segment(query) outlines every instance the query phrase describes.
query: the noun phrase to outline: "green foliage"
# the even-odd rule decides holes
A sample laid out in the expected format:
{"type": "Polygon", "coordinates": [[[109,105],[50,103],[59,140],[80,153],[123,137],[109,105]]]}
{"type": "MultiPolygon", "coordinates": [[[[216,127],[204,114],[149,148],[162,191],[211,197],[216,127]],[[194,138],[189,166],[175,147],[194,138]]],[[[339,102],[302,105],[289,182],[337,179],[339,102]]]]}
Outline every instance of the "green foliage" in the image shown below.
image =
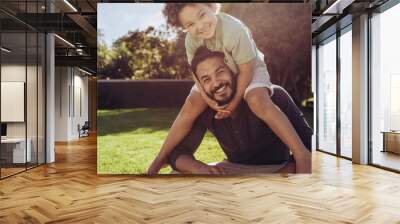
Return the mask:
{"type": "Polygon", "coordinates": [[[100,79],[104,77],[104,68],[108,68],[110,65],[112,59],[111,58],[111,53],[108,49],[104,41],[102,40],[103,36],[102,31],[100,30],[98,30],[98,37],[99,41],[97,45],[97,65],[99,73],[98,75],[100,79]]]}
{"type": "MultiPolygon", "coordinates": [[[[98,110],[98,135],[97,142],[98,156],[97,154],[98,173],[107,174],[142,174],[146,173],[148,167],[157,154],[162,144],[168,133],[169,128],[178,113],[178,109],[172,108],[153,109],[139,108],[136,109],[98,110]]],[[[221,161],[226,157],[215,138],[208,132],[195,155],[196,158],[207,163],[221,161]]],[[[168,167],[161,170],[161,174],[167,174],[171,172],[171,168],[168,167]]]]}
{"type": "Polygon", "coordinates": [[[108,78],[113,79],[132,79],[136,80],[159,79],[167,79],[176,78],[180,79],[190,77],[190,71],[187,63],[184,49],[182,50],[183,43],[181,36],[174,40],[166,38],[173,34],[167,29],[164,31],[157,30],[150,26],[143,31],[138,30],[132,31],[115,41],[111,49],[104,49],[104,45],[100,44],[98,49],[99,61],[98,65],[99,69],[100,79],[108,78]]]}

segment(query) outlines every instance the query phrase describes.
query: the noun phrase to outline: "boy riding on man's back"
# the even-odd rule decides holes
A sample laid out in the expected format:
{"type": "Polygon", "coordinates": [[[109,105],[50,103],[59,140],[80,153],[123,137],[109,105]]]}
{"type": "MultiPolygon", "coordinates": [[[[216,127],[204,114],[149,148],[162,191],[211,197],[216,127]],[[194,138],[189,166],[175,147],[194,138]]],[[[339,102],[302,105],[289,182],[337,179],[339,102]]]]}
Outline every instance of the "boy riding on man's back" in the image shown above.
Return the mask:
{"type": "MultiPolygon", "coordinates": [[[[311,155],[302,142],[285,114],[272,102],[271,97],[273,93],[269,75],[264,59],[264,55],[258,50],[249,30],[241,21],[227,14],[219,12],[219,3],[167,3],[163,11],[169,25],[186,30],[185,46],[189,64],[190,64],[197,49],[201,46],[205,46],[210,50],[224,52],[226,65],[236,74],[237,80],[236,94],[227,105],[219,105],[208,97],[197,82],[204,84],[210,81],[206,79],[197,81],[193,87],[174,123],[159,153],[152,163],[148,170],[148,174],[157,174],[163,165],[167,164],[167,159],[170,153],[184,138],[189,132],[195,120],[208,106],[217,111],[216,118],[221,119],[229,118],[230,114],[238,105],[243,97],[252,111],[269,126],[276,134],[291,150],[295,160],[297,173],[311,173],[311,155]]],[[[216,90],[216,94],[224,94],[226,87],[222,86],[216,90]]]]}

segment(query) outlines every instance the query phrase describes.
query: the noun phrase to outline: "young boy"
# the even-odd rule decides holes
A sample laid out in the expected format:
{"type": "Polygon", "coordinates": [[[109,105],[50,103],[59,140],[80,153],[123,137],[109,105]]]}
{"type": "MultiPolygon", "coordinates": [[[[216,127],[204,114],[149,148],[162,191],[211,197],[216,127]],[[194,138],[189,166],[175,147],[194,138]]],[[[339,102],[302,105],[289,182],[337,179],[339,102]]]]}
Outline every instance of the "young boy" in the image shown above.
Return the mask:
{"type": "MultiPolygon", "coordinates": [[[[252,111],[270,127],[291,150],[296,162],[296,173],[311,173],[311,154],[305,147],[286,116],[271,100],[270,96],[273,94],[269,77],[263,54],[258,50],[249,30],[241,21],[229,15],[219,12],[219,3],[167,3],[163,11],[169,25],[178,28],[183,28],[187,33],[185,41],[185,46],[189,65],[197,48],[204,45],[210,50],[224,52],[226,65],[237,75],[236,94],[228,105],[218,105],[215,101],[211,100],[197,84],[193,87],[185,103],[173,124],[165,141],[159,153],[152,163],[148,171],[149,175],[156,174],[165,164],[169,154],[183,139],[190,130],[196,118],[209,106],[217,111],[216,118],[221,119],[229,117],[231,111],[235,109],[243,97],[252,111]]],[[[215,91],[224,92],[223,87],[215,91]]]]}

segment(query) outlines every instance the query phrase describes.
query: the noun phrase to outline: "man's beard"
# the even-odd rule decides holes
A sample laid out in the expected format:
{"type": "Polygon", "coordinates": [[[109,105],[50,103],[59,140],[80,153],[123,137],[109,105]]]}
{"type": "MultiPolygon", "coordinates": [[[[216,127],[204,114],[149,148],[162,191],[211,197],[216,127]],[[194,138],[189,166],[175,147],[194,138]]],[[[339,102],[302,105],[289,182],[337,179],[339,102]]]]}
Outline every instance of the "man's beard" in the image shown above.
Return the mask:
{"type": "Polygon", "coordinates": [[[220,82],[222,83],[210,91],[210,93],[207,92],[203,89],[207,96],[212,99],[218,103],[218,106],[222,106],[227,104],[232,100],[235,95],[236,91],[236,77],[234,77],[231,74],[232,78],[232,81],[230,86],[229,82],[220,82]],[[218,89],[222,87],[222,86],[226,85],[225,89],[226,88],[231,88],[232,91],[230,96],[225,99],[221,100],[217,100],[214,96],[214,95],[218,89]]]}

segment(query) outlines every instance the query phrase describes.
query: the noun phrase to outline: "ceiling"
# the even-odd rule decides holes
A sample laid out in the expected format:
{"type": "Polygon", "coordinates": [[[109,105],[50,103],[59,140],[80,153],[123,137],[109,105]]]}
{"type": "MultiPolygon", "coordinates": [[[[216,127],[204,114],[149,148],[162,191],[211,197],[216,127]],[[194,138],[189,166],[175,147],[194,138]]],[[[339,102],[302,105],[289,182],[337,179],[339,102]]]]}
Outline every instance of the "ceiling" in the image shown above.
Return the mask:
{"type": "Polygon", "coordinates": [[[7,60],[15,61],[24,59],[26,54],[27,59],[35,57],[36,51],[43,48],[43,44],[37,44],[36,38],[37,33],[50,32],[57,34],[55,38],[55,43],[56,65],[60,65],[79,66],[94,74],[96,73],[97,62],[97,30],[97,0],[50,0],[46,6],[46,1],[31,1],[1,0],[0,5],[0,18],[2,34],[2,46],[12,50],[7,56],[7,60]],[[24,33],[27,32],[26,39],[24,33]]]}
{"type": "MultiPolygon", "coordinates": [[[[24,1],[12,0],[0,0],[0,22],[2,33],[2,46],[7,46],[8,49],[13,49],[14,53],[10,54],[15,56],[28,54],[28,58],[35,53],[37,43],[34,35],[28,35],[27,41],[25,38],[25,31],[30,32],[54,32],[59,36],[55,40],[56,65],[62,65],[79,66],[86,69],[96,74],[97,60],[97,3],[140,2],[132,0],[48,0],[47,6],[45,0],[24,1]],[[25,42],[26,40],[28,44],[27,50],[25,50],[25,42]]],[[[303,2],[312,4],[312,30],[313,40],[330,33],[325,34],[329,28],[335,25],[337,21],[349,15],[354,15],[367,9],[371,9],[380,5],[388,0],[269,0],[268,2],[276,3],[277,2],[303,2]],[[335,1],[339,3],[328,14],[323,12],[335,4],[335,1]]],[[[150,1],[139,1],[142,2],[152,2],[150,1]]],[[[39,43],[39,48],[43,47],[39,43]]]]}

